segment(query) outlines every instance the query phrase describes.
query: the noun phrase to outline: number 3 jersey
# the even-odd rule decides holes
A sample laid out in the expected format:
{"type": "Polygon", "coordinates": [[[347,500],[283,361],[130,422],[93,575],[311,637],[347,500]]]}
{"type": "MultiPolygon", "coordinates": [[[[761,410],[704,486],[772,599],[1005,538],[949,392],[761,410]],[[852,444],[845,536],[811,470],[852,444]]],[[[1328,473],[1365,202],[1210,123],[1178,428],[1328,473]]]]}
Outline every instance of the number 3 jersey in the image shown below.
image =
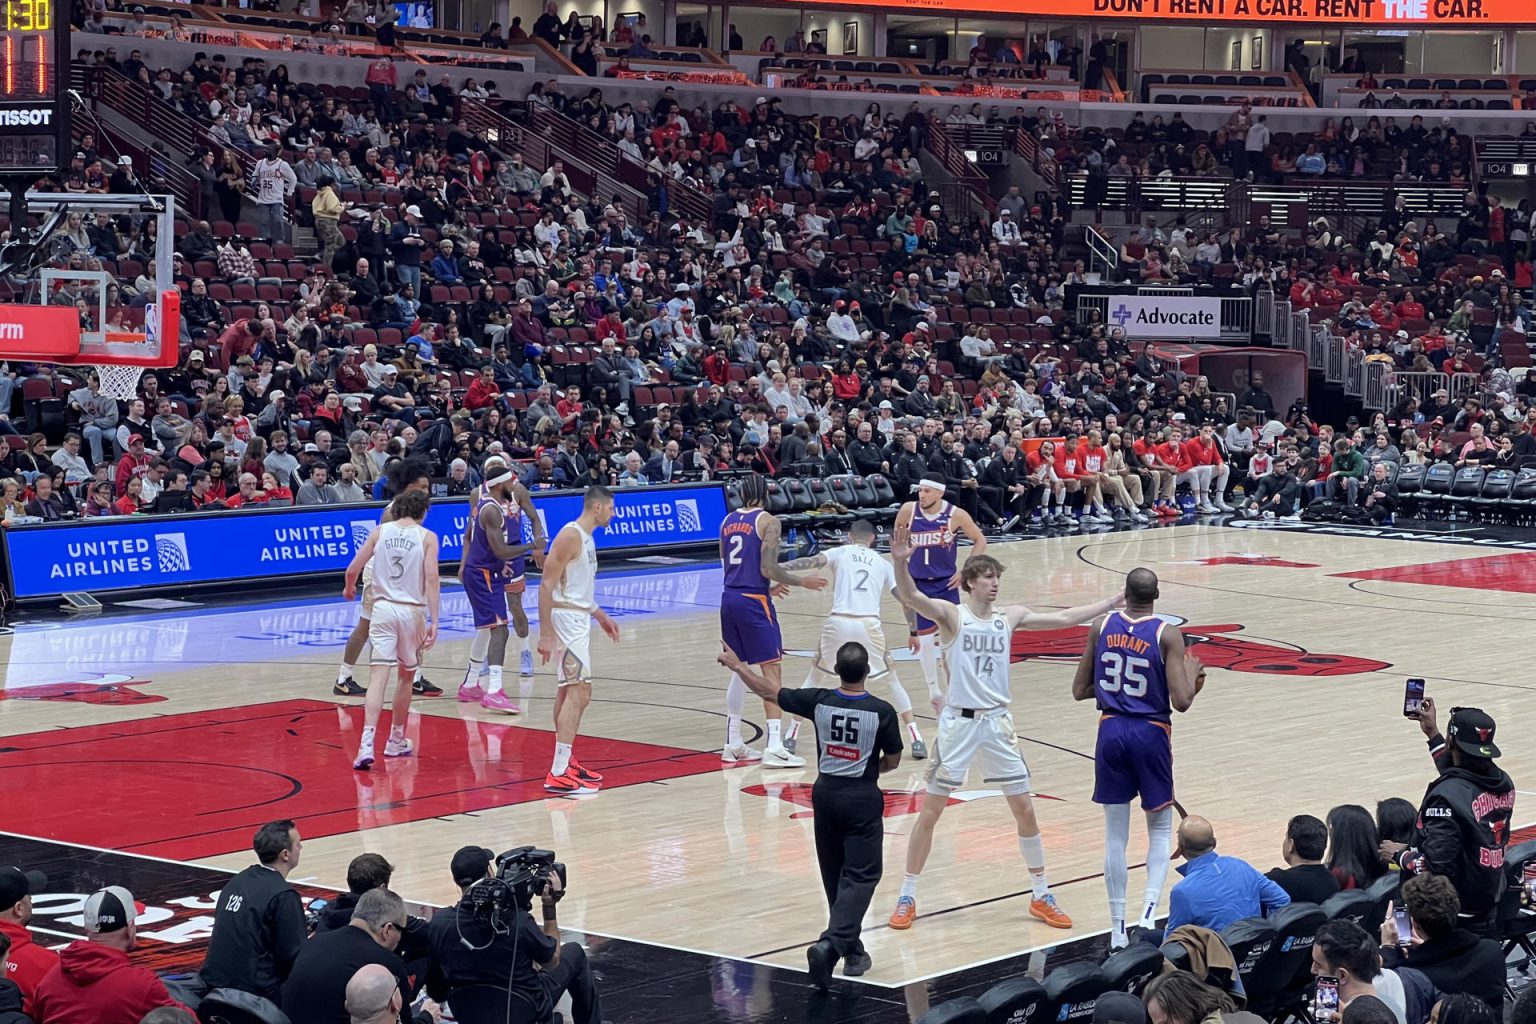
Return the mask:
{"type": "Polygon", "coordinates": [[[994,609],[988,617],[977,617],[963,602],[958,605],[960,627],[951,643],[943,648],[950,674],[947,702],[950,706],[962,709],[984,710],[1009,705],[1011,698],[1009,679],[1011,636],[1006,616],[1001,610],[994,609]]]}
{"type": "Polygon", "coordinates": [[[1094,656],[1095,690],[1099,709],[1104,713],[1170,721],[1171,707],[1160,642],[1161,631],[1167,625],[1166,621],[1154,615],[1134,619],[1117,610],[1105,616],[1094,656]]]}

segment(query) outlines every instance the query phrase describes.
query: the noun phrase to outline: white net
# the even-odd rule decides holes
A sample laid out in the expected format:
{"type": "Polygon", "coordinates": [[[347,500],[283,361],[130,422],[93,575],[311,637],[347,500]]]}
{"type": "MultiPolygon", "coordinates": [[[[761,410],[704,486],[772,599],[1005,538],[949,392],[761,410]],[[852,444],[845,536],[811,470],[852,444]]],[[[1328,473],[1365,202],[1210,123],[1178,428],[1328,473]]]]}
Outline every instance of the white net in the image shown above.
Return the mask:
{"type": "Polygon", "coordinates": [[[94,364],[99,380],[101,394],[120,400],[130,400],[136,397],[139,382],[145,367],[114,364],[94,364]]]}

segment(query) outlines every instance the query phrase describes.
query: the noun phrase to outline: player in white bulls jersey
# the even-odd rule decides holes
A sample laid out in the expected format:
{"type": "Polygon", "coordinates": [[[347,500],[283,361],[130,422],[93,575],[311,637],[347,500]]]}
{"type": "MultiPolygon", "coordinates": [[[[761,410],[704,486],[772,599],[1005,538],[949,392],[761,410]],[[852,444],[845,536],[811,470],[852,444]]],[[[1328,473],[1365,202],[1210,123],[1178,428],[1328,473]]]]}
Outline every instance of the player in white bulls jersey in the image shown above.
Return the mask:
{"type": "Polygon", "coordinates": [[[1072,921],[1058,906],[1047,885],[1043,845],[1032,802],[1029,772],[1019,751],[1010,708],[1009,670],[1012,632],[1017,629],[1065,629],[1121,606],[1123,595],[1053,613],[1036,613],[1021,605],[995,607],[1004,566],[989,555],[972,555],[959,570],[961,597],[959,605],[921,593],[907,565],[914,547],[909,529],[898,522],[891,543],[899,601],[936,624],[948,665],[949,683],[927,774],[927,794],[908,842],[905,877],[890,925],[897,930],[909,928],[916,916],[915,888],[931,847],[933,830],[951,794],[963,785],[973,761],[981,770],[983,786],[1001,790],[1015,819],[1020,852],[1031,875],[1033,891],[1029,914],[1055,928],[1071,928],[1072,921]]]}
{"type": "MultiPolygon", "coordinates": [[[[910,699],[889,659],[880,614],[883,595],[895,593],[895,579],[890,563],[872,548],[877,535],[874,526],[866,520],[857,520],[849,527],[849,543],[792,563],[792,567],[817,569],[829,566],[834,570],[832,606],[821,633],[818,649],[802,687],[837,685],[838,679],[834,668],[839,650],[845,643],[856,642],[865,648],[869,661],[868,682],[886,682],[891,687],[891,702],[908,734],[914,758],[925,759],[928,751],[914,720],[910,699]]],[[[784,745],[793,754],[801,720],[793,719],[785,734],[784,745]]]]}
{"type": "Polygon", "coordinates": [[[434,645],[440,620],[440,595],[437,536],[422,525],[430,503],[426,493],[412,490],[399,494],[391,504],[392,520],[375,528],[347,568],[344,595],[350,601],[356,596],[358,580],[365,565],[371,565],[374,605],[368,634],[372,650],[370,681],[365,703],[364,726],[354,769],[367,770],[374,762],[374,742],[390,668],[396,667],[399,677],[393,702],[391,730],[384,755],[394,757],[409,755],[414,747],[405,735],[414,678],[423,651],[434,645]]]}

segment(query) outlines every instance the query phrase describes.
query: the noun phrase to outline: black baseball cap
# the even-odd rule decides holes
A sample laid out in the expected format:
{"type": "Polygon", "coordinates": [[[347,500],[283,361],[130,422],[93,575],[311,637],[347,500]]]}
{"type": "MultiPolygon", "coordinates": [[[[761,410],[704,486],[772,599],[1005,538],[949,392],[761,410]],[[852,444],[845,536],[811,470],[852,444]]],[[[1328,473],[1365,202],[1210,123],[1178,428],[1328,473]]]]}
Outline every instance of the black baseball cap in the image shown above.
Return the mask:
{"type": "Polygon", "coordinates": [[[1148,1016],[1142,1000],[1127,992],[1109,992],[1100,996],[1095,1004],[1092,1016],[1093,1024],[1147,1024],[1148,1016]]]}
{"type": "Polygon", "coordinates": [[[43,873],[36,871],[25,871],[18,867],[0,867],[0,912],[9,910],[26,897],[42,893],[47,885],[47,878],[43,873]]]}
{"type": "Polygon", "coordinates": [[[486,877],[488,868],[494,859],[494,855],[490,849],[473,846],[466,846],[458,850],[454,855],[451,862],[451,870],[455,883],[461,886],[466,886],[486,877]]]}
{"type": "Polygon", "coordinates": [[[1447,737],[1465,754],[1483,758],[1496,758],[1502,755],[1494,740],[1496,723],[1486,712],[1476,708],[1457,708],[1452,710],[1447,737]]]}

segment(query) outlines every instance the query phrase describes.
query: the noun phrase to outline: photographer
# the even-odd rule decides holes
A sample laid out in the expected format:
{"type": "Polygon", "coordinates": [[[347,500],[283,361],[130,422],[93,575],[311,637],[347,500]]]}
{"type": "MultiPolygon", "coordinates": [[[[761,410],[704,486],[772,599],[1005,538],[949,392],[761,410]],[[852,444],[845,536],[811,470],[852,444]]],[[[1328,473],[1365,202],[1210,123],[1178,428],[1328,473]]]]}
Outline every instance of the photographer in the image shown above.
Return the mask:
{"type": "Polygon", "coordinates": [[[1438,874],[1450,880],[1460,901],[1460,927],[1479,935],[1490,934],[1504,883],[1504,855],[1516,793],[1512,780],[1493,760],[1501,755],[1494,741],[1496,723],[1487,713],[1475,708],[1453,708],[1447,737],[1440,736],[1433,699],[1424,698],[1416,716],[1441,775],[1426,790],[1409,843],[1380,842],[1381,859],[1399,866],[1405,875],[1438,874]]]}
{"type": "Polygon", "coordinates": [[[551,872],[538,893],[543,922],[541,929],[527,911],[518,907],[477,912],[472,888],[493,878],[494,855],[484,848],[462,847],[451,861],[452,874],[463,895],[459,904],[436,913],[428,927],[432,963],[426,986],[431,999],[450,1002],[461,1024],[480,1024],[479,1020],[466,1012],[465,1001],[453,1003],[454,991],[474,987],[510,991],[514,996],[510,1013],[499,1007],[487,1021],[527,1024],[548,1020],[562,993],[570,992],[572,1024],[601,1024],[600,1001],[585,950],[576,942],[561,944],[555,905],[564,886],[557,872],[551,872]],[[511,915],[511,920],[496,920],[502,914],[511,915]]]}

